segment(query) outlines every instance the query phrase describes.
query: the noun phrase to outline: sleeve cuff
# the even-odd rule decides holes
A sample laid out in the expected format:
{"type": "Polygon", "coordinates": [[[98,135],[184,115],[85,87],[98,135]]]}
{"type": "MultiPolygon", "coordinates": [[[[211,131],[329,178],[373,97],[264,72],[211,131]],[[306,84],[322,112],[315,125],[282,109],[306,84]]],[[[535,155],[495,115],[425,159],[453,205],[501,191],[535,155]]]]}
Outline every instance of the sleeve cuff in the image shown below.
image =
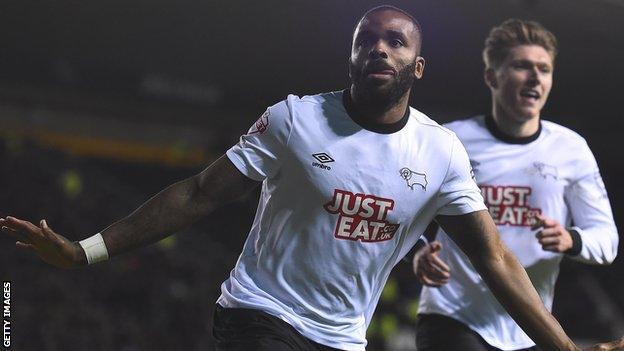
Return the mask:
{"type": "Polygon", "coordinates": [[[246,164],[240,155],[234,150],[235,146],[230,149],[226,151],[226,155],[233,165],[244,175],[249,178],[253,180],[262,182],[265,178],[260,174],[247,167],[246,164]]]}
{"type": "Polygon", "coordinates": [[[582,249],[582,239],[576,227],[570,227],[572,228],[567,228],[571,236],[572,240],[572,247],[563,253],[567,254],[565,255],[575,256],[579,255],[582,249]]]}

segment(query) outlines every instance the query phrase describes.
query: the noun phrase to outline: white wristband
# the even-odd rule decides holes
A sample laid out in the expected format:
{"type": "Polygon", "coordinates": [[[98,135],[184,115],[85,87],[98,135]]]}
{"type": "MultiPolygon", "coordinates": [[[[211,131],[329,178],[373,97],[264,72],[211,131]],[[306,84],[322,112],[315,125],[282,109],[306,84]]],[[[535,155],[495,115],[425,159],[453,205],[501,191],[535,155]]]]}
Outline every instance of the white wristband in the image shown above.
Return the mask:
{"type": "Polygon", "coordinates": [[[106,260],[109,258],[108,252],[105,243],[101,234],[97,232],[97,234],[90,237],[79,242],[85,253],[87,260],[88,264],[91,264],[106,260]]]}

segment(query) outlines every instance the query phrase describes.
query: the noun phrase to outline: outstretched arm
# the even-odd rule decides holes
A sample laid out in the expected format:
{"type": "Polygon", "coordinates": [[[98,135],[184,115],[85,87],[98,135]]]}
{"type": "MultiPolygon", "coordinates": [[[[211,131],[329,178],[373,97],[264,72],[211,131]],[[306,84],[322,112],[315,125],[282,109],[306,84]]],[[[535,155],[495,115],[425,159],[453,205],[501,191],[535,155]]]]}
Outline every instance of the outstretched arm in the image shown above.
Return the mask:
{"type": "Polygon", "coordinates": [[[199,174],[174,184],[168,187],[153,197],[128,216],[108,227],[102,232],[109,254],[113,255],[155,242],[188,226],[210,213],[217,208],[238,198],[252,189],[260,183],[246,177],[237,170],[227,157],[223,156],[199,174]]]}
{"type": "Polygon", "coordinates": [[[439,216],[435,219],[469,258],[471,262],[501,304],[523,329],[536,343],[542,350],[579,350],[569,338],[556,320],[544,306],[525,271],[515,257],[503,243],[493,222],[487,211],[477,211],[466,215],[450,216],[439,216]]]}
{"type": "MultiPolygon", "coordinates": [[[[222,205],[238,198],[259,184],[240,173],[227,157],[223,156],[199,174],[171,185],[150,199],[128,216],[106,228],[101,233],[109,255],[111,256],[155,242],[190,225],[222,205]]],[[[34,251],[45,262],[63,268],[71,268],[87,264],[85,252],[79,244],[71,242],[61,235],[53,232],[43,220],[39,227],[29,222],[10,217],[0,219],[2,230],[12,235],[18,240],[17,246],[22,249],[34,251]]]]}

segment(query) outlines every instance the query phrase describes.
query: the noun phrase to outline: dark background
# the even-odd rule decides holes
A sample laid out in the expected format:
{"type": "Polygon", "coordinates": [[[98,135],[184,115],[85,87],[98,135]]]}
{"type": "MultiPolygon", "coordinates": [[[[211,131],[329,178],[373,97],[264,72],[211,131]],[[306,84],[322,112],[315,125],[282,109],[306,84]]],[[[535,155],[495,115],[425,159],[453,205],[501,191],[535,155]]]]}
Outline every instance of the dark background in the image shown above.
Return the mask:
{"type": "MultiPolygon", "coordinates": [[[[112,1],[3,1],[0,6],[0,108],[1,165],[0,215],[20,216],[35,221],[45,217],[54,229],[76,240],[92,235],[133,209],[167,184],[195,173],[226,150],[267,107],[291,93],[302,95],[346,88],[351,33],[358,18],[378,1],[240,1],[218,2],[112,1]]],[[[16,250],[9,238],[1,238],[0,273],[3,279],[13,281],[13,341],[16,349],[211,350],[210,328],[212,309],[221,283],[236,260],[258,201],[254,194],[168,240],[104,264],[70,272],[57,271],[16,250]]],[[[390,2],[412,13],[423,24],[425,77],[414,86],[411,105],[442,122],[489,111],[489,93],[482,81],[481,48],[490,28],[511,17],[538,20],[557,35],[560,46],[552,93],[542,117],[565,125],[585,136],[601,167],[618,226],[624,219],[621,209],[624,197],[618,183],[624,174],[621,133],[623,125],[620,109],[624,51],[624,0],[487,0],[481,1],[435,0],[390,2]]],[[[622,258],[609,267],[591,267],[565,262],[555,309],[567,330],[579,341],[614,337],[624,333],[624,295],[622,258]]],[[[372,349],[402,350],[412,346],[413,307],[418,292],[407,267],[397,267],[369,333],[372,349]]]]}

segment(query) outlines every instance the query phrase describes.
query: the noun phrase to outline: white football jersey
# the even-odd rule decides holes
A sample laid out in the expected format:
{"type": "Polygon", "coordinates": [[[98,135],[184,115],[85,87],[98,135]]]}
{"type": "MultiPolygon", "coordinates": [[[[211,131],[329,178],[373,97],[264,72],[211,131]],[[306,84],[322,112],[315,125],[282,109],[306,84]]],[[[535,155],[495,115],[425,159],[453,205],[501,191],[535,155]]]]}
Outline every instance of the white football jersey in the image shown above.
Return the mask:
{"type": "Polygon", "coordinates": [[[390,271],[410,249],[436,214],[458,215],[486,209],[480,191],[471,176],[467,154],[455,135],[411,107],[397,124],[365,128],[348,115],[349,100],[340,91],[301,98],[291,95],[285,100],[269,108],[227,154],[235,166],[248,177],[263,182],[257,213],[242,252],[230,276],[222,285],[218,303],[224,307],[260,309],[287,322],[308,338],[318,343],[345,350],[365,350],[365,332],[390,271]]]}
{"type": "MultiPolygon", "coordinates": [[[[606,191],[596,161],[585,140],[573,131],[549,121],[541,121],[540,131],[532,137],[516,139],[507,138],[498,131],[491,117],[478,116],[444,125],[455,132],[466,148],[478,183],[486,203],[504,242],[519,259],[547,308],[551,310],[555,284],[563,254],[544,251],[535,236],[537,230],[530,230],[536,214],[542,214],[578,231],[582,241],[581,252],[571,258],[588,263],[601,264],[611,263],[617,254],[618,236],[606,191]]],[[[438,230],[437,239],[444,247],[438,254],[452,269],[449,283],[439,288],[424,287],[421,297],[419,313],[437,313],[457,319],[478,333],[491,345],[503,350],[514,350],[535,345],[500,305],[467,258],[442,230],[438,230]]]]}

